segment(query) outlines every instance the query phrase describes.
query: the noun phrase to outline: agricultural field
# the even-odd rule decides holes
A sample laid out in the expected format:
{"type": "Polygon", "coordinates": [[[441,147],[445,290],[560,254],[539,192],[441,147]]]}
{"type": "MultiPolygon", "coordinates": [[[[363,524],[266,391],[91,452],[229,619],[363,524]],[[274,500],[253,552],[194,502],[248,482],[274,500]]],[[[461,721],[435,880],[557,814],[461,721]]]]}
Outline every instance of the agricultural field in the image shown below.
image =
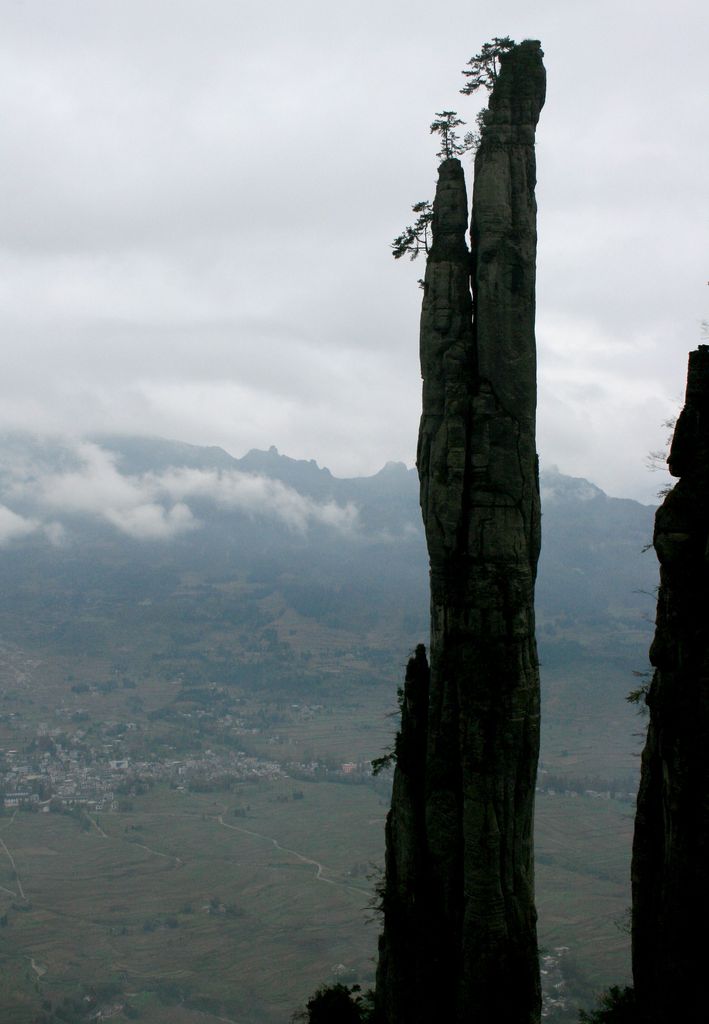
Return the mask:
{"type": "MultiPolygon", "coordinates": [[[[343,762],[365,763],[391,747],[396,723],[396,678],[357,686],[348,676],[325,688],[320,701],[191,681],[134,669],[135,686],[125,686],[112,658],[40,658],[5,644],[2,743],[30,750],[41,732],[56,723],[89,761],[110,735],[111,756],[197,759],[199,763],[238,746],[259,764],[283,766],[271,777],[259,768],[249,781],[231,777],[205,791],[159,780],[133,787],[118,809],[65,813],[6,811],[0,829],[0,1022],[31,1024],[70,999],[90,1009],[93,998],[117,1020],[142,1019],[155,1024],[282,1024],[319,984],[339,978],[368,987],[373,981],[378,925],[371,901],[383,858],[383,835],[388,796],[386,779],[352,781],[336,775],[343,762]],[[318,763],[317,780],[303,771],[307,763],[318,763]]],[[[629,956],[624,916],[630,900],[628,878],[633,805],[628,797],[609,799],[608,787],[631,788],[638,761],[632,750],[643,722],[625,701],[626,667],[597,659],[543,668],[543,743],[537,812],[537,878],[540,942],[552,987],[561,979],[563,998],[550,1021],[567,1022],[606,985],[628,980],[629,956]]],[[[331,658],[338,636],[323,634],[317,660],[331,658]]]]}
{"type": "Polygon", "coordinates": [[[99,815],[87,828],[67,815],[18,813],[1,821],[0,834],[7,848],[0,877],[2,909],[8,923],[0,931],[3,978],[0,1020],[31,1021],[43,1000],[59,1001],[87,986],[115,983],[137,1011],[151,1007],[147,1020],[160,1020],[159,1004],[183,1005],[185,1021],[226,1018],[247,1024],[283,1022],[308,993],[338,968],[344,977],[371,984],[376,933],[371,910],[370,866],[380,861],[385,809],[382,800],[366,787],[280,781],[257,783],[225,798],[159,789],[137,800],[134,812],[99,815]]]}
{"type": "MultiPolygon", "coordinates": [[[[257,782],[227,794],[192,794],[158,787],[135,800],[132,812],[102,814],[87,823],[63,814],[18,813],[0,820],[0,911],[7,923],[0,931],[0,1020],[31,1024],[44,1000],[55,1004],[84,990],[114,987],[128,1011],[157,1024],[180,1019],[187,1024],[225,1020],[246,1024],[279,1024],[321,983],[340,977],[369,987],[373,980],[377,925],[372,905],[374,883],[381,864],[386,801],[367,786],[282,780],[257,782]]],[[[542,795],[538,804],[538,896],[541,946],[546,950],[568,947],[565,964],[580,996],[626,978],[628,967],[628,937],[619,926],[628,903],[628,850],[632,825],[629,811],[616,801],[542,795]]]]}

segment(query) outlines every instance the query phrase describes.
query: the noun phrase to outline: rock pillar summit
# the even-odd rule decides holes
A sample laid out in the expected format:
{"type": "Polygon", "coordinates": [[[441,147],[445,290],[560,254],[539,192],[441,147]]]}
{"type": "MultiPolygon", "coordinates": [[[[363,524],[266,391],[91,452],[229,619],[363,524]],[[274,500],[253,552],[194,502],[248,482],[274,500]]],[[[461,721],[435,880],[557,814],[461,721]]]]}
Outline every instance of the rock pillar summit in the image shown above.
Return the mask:
{"type": "Polygon", "coordinates": [[[387,844],[377,997],[379,1015],[386,1024],[414,1024],[437,1020],[475,1024],[532,1024],[540,1019],[540,997],[533,876],[533,804],[539,740],[539,681],[534,629],[534,582],[541,538],[536,447],[535,266],[536,259],[535,130],[545,95],[545,74],[539,42],[525,41],[503,56],[476,154],[470,249],[466,245],[467,201],[463,170],[457,158],[440,165],[419,335],[424,394],[417,458],[421,504],[430,561],[431,599],[430,669],[422,646],[410,662],[405,685],[387,844]]]}
{"type": "Polygon", "coordinates": [[[655,515],[654,546],[661,566],[655,637],[649,655],[655,670],[647,698],[650,716],[638,797],[632,864],[633,902],[632,940],[634,985],[640,1020],[647,1024],[708,1019],[706,966],[709,949],[709,720],[709,345],[690,352],[685,404],[676,425],[668,460],[670,473],[679,479],[655,515]]]}

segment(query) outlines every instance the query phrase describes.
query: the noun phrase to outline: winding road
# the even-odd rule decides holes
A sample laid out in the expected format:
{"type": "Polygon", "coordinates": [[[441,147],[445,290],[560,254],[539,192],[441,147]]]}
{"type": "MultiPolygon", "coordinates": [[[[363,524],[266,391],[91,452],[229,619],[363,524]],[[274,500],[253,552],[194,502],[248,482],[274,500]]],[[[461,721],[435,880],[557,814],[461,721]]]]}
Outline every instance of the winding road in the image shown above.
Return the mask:
{"type": "Polygon", "coordinates": [[[369,890],[361,887],[327,878],[324,873],[327,869],[318,861],[290,848],[284,847],[274,838],[243,827],[229,824],[223,820],[223,815],[219,814],[216,819],[223,827],[258,838],[271,843],[279,851],[292,855],[302,862],[309,864],[316,868],[315,879],[334,886],[369,895],[369,890]]]}
{"type": "MultiPolygon", "coordinates": [[[[19,894],[23,901],[27,899],[25,894],[19,874],[13,857],[4,840],[0,836],[0,845],[5,852],[9,860],[13,870],[19,894]]],[[[18,895],[14,891],[11,895],[18,895]]],[[[6,889],[9,893],[12,890],[6,889]]]]}
{"type": "Polygon", "coordinates": [[[174,861],[174,866],[176,867],[180,866],[184,863],[181,858],[173,854],[168,854],[154,849],[144,844],[131,840],[125,840],[126,843],[132,846],[136,846],[156,856],[174,861]]]}

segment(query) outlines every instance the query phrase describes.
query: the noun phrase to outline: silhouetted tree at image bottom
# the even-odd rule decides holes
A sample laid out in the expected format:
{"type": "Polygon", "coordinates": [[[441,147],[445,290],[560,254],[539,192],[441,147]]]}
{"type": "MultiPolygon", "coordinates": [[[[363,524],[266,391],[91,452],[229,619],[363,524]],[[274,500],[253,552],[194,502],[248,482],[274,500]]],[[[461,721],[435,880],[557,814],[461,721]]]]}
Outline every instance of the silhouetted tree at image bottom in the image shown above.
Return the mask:
{"type": "Polygon", "coordinates": [[[633,988],[627,987],[612,986],[600,997],[597,1009],[589,1012],[579,1011],[579,1024],[639,1024],[633,988]]]}
{"type": "Polygon", "coordinates": [[[321,986],[308,1001],[305,1009],[296,1013],[291,1020],[296,1024],[363,1024],[370,1020],[368,997],[359,995],[359,986],[348,987],[338,983],[330,986],[321,986]]]}

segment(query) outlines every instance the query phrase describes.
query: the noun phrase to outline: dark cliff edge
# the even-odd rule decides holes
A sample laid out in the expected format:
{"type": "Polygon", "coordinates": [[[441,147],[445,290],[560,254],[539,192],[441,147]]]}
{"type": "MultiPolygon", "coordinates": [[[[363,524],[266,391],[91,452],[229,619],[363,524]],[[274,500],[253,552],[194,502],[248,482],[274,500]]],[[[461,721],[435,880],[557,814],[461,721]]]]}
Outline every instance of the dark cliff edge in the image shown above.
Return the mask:
{"type": "Polygon", "coordinates": [[[446,159],[440,167],[432,227],[433,241],[427,264],[420,335],[423,400],[417,460],[422,511],[430,562],[431,608],[430,674],[421,648],[408,669],[391,811],[388,819],[383,931],[377,980],[377,1011],[386,1024],[435,1020],[531,1024],[540,1018],[540,994],[533,884],[533,803],[539,741],[539,675],[534,630],[534,585],[540,542],[539,491],[535,437],[536,369],[534,325],[536,226],[534,135],[546,90],[540,43],[527,40],[503,56],[476,157],[470,252],[466,246],[467,202],[463,171],[458,159],[446,159]]]}
{"type": "Polygon", "coordinates": [[[647,698],[650,714],[638,799],[632,865],[633,905],[632,939],[634,984],[642,1024],[707,1019],[706,969],[709,947],[706,928],[709,914],[709,648],[709,346],[701,346],[689,356],[685,405],[676,426],[668,460],[671,475],[680,478],[655,515],[654,547],[661,566],[655,637],[650,654],[655,671],[647,698]]]}

